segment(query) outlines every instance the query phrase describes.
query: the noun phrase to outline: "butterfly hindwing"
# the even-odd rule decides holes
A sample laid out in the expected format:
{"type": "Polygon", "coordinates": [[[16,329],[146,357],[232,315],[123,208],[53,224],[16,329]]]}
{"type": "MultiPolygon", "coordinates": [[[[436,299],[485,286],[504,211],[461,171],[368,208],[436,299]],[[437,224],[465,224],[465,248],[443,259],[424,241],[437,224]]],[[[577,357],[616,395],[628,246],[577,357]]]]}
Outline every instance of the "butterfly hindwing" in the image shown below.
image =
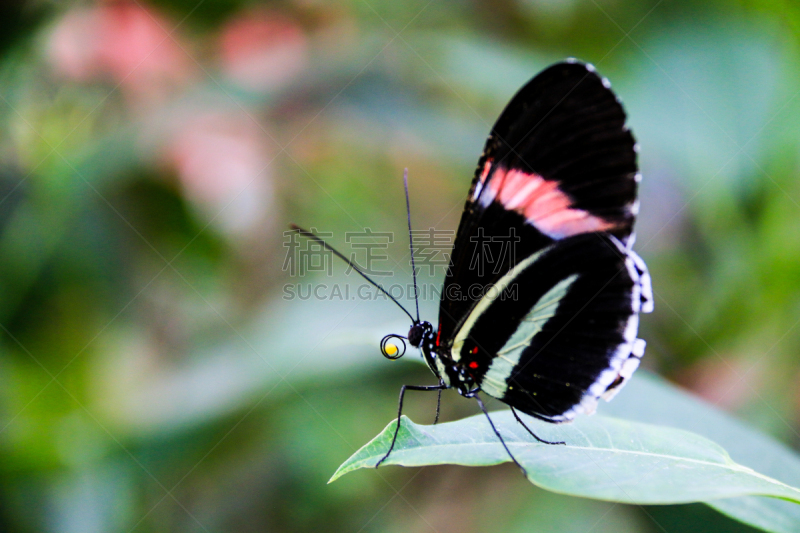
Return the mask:
{"type": "Polygon", "coordinates": [[[517,258],[527,257],[556,241],[577,234],[600,231],[611,233],[625,244],[630,237],[636,210],[637,169],[634,139],[625,125],[625,112],[606,81],[597,75],[592,67],[576,62],[564,62],[552,66],[536,76],[515,95],[493,127],[477,169],[457,233],[440,309],[440,333],[445,341],[451,339],[475,303],[475,298],[447,298],[454,292],[466,294],[468,287],[491,285],[512,268],[517,258]],[[478,269],[475,263],[478,256],[493,258],[492,268],[478,269]],[[513,242],[514,254],[506,254],[505,241],[513,242]]]}
{"type": "Polygon", "coordinates": [[[483,391],[529,414],[557,422],[570,420],[579,412],[593,412],[599,398],[611,396],[636,368],[644,348],[644,342],[636,338],[639,312],[648,310],[652,303],[649,278],[634,256],[615,237],[602,233],[591,233],[565,238],[520,261],[479,301],[455,336],[450,355],[459,367],[466,368],[483,391]]]}

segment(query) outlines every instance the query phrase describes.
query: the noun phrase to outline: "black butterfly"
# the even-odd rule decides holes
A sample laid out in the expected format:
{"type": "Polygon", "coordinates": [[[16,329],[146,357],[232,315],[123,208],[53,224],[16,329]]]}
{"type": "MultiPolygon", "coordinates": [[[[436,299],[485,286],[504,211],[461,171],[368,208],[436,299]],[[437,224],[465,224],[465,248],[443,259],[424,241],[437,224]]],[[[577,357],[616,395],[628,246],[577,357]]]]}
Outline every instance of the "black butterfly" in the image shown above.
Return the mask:
{"type": "MultiPolygon", "coordinates": [[[[442,293],[438,329],[407,312],[413,323],[407,336],[387,335],[380,345],[384,356],[394,359],[405,353],[404,339],[421,350],[425,360],[440,382],[435,386],[404,386],[401,390],[395,438],[399,430],[405,390],[439,391],[454,387],[461,395],[476,399],[484,413],[489,416],[477,392],[481,391],[508,404],[519,422],[515,409],[550,423],[568,422],[580,413],[594,413],[599,398],[610,400],[638,366],[646,343],[637,337],[639,312],[651,312],[654,304],[646,265],[631,249],[634,239],[632,228],[638,210],[637,185],[640,179],[636,162],[637,144],[625,124],[625,112],[606,79],[599,77],[592,66],[571,60],[551,66],[533,78],[511,100],[492,129],[481,156],[458,229],[442,293]],[[491,257],[490,266],[481,262],[491,257]]],[[[505,443],[489,417],[492,427],[505,448],[505,443]]],[[[375,465],[380,465],[391,453],[395,440],[386,455],[375,465]]],[[[293,226],[298,231],[319,241],[314,235],[293,226]]]]}

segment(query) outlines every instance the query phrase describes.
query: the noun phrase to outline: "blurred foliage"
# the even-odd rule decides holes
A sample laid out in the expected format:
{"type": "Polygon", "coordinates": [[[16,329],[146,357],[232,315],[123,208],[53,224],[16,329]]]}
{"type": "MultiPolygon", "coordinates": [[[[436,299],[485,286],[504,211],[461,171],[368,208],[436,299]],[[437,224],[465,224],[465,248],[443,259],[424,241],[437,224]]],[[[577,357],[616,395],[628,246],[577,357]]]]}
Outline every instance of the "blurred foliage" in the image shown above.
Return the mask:
{"type": "MultiPolygon", "coordinates": [[[[400,384],[431,381],[424,366],[383,361],[376,347],[381,336],[408,326],[386,301],[284,300],[283,285],[325,281],[359,285],[334,264],[334,280],[285,272],[285,228],[289,220],[333,233],[332,242],[345,248],[345,232],[369,228],[396,233],[383,266],[398,273],[388,283],[410,281],[400,175],[409,167],[415,227],[454,230],[485,134],[516,88],[547,64],[571,55],[594,63],[613,83],[629,113],[644,175],[637,248],[652,269],[657,311],[642,322],[649,367],[795,447],[800,444],[798,381],[800,294],[800,184],[798,180],[800,7],[788,0],[635,1],[631,0],[502,0],[471,2],[144,0],[113,2],[0,1],[0,417],[0,529],[11,531],[577,531],[744,531],[742,527],[701,507],[643,509],[553,495],[531,488],[513,468],[471,469],[448,467],[358,472],[330,486],[324,484],[339,464],[393,417],[400,384]]],[[[442,416],[452,420],[475,412],[473,406],[445,393],[442,416]]],[[[433,414],[432,398],[409,397],[408,415],[425,423],[433,414]]],[[[435,318],[437,301],[426,299],[421,310],[435,318]]],[[[423,283],[441,284],[442,269],[423,283]]]]}

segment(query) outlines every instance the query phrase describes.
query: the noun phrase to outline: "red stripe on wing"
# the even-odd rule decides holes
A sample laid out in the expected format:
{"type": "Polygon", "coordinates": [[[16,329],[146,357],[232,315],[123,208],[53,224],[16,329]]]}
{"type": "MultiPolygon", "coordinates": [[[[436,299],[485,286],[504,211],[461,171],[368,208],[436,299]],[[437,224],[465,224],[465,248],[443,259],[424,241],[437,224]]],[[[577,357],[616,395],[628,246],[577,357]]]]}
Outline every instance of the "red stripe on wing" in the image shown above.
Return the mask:
{"type": "Polygon", "coordinates": [[[491,173],[491,178],[484,198],[489,201],[497,201],[507,209],[521,213],[533,225],[543,233],[555,239],[562,239],[576,234],[600,231],[608,231],[614,228],[615,224],[593,215],[586,211],[572,207],[572,199],[559,189],[559,182],[548,180],[534,173],[528,173],[514,169],[509,170],[498,166],[491,172],[492,160],[487,160],[479,180],[483,186],[491,173]]]}

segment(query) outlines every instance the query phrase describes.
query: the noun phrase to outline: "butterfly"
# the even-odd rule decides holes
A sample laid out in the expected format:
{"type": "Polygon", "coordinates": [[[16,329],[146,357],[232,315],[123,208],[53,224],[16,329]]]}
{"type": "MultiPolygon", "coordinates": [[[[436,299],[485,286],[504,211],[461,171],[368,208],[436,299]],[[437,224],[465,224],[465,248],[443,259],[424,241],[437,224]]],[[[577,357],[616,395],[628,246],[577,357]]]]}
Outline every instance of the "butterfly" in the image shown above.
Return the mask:
{"type": "MultiPolygon", "coordinates": [[[[589,64],[568,60],[548,67],[523,86],[506,106],[490,132],[476,170],[457,232],[441,295],[438,328],[427,322],[405,310],[412,322],[407,336],[388,334],[380,344],[383,355],[393,360],[405,354],[405,341],[419,349],[439,383],[432,386],[402,386],[394,438],[389,450],[375,466],[379,466],[392,452],[400,427],[404,394],[408,390],[439,391],[454,387],[463,397],[475,398],[512,460],[519,465],[495,427],[479,395],[480,391],[509,405],[515,417],[540,443],[559,444],[539,438],[522,422],[516,410],[546,422],[561,423],[595,411],[600,399],[610,400],[638,368],[646,343],[637,337],[639,314],[653,311],[651,282],[645,263],[633,250],[633,225],[638,211],[637,188],[641,177],[636,163],[638,147],[626,123],[625,111],[606,80],[589,64]]],[[[293,226],[298,231],[319,241],[314,235],[293,226]]]]}

